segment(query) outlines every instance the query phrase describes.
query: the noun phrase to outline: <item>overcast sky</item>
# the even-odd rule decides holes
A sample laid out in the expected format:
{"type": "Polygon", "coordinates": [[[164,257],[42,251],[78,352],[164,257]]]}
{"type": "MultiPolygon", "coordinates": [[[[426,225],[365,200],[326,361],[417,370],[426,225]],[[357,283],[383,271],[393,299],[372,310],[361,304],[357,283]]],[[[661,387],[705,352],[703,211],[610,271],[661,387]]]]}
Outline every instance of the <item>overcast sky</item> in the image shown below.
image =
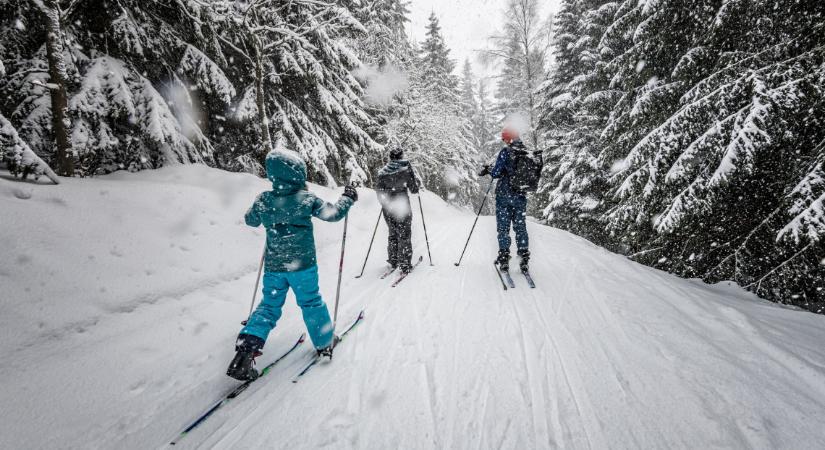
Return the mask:
{"type": "MultiPolygon", "coordinates": [[[[489,74],[493,69],[483,69],[478,60],[476,50],[484,48],[487,44],[487,37],[500,28],[500,23],[507,0],[411,0],[409,8],[411,12],[410,17],[411,21],[408,25],[410,34],[416,41],[421,42],[425,39],[426,27],[430,13],[434,12],[439,19],[446,42],[451,51],[452,58],[457,61],[457,69],[461,69],[464,60],[469,58],[477,75],[482,73],[489,74]]],[[[549,13],[557,11],[560,0],[540,0],[543,6],[542,17],[546,18],[549,13]]]]}

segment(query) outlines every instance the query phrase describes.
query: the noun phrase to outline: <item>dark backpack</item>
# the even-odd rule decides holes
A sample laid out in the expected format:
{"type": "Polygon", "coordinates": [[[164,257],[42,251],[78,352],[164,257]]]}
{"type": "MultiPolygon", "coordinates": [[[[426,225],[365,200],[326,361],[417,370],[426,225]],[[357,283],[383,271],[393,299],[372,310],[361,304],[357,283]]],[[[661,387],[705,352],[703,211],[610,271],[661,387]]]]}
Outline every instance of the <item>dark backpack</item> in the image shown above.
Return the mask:
{"type": "Polygon", "coordinates": [[[543,163],[543,156],[541,152],[531,152],[523,148],[512,148],[514,161],[513,165],[514,169],[510,179],[510,185],[513,190],[519,192],[534,192],[538,189],[543,163]]]}

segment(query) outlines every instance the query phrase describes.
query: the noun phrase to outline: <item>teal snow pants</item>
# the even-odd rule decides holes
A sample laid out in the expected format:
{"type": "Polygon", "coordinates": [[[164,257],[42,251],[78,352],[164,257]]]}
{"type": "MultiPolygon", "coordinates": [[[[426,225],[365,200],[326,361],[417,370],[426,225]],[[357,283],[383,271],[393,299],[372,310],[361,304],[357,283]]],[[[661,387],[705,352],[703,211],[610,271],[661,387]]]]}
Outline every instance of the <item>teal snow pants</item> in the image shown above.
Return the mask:
{"type": "Polygon", "coordinates": [[[265,272],[263,278],[263,298],[243,329],[240,334],[246,334],[258,337],[265,341],[271,331],[276,325],[282,314],[282,310],[289,288],[293,289],[311,340],[314,346],[319,349],[332,345],[333,333],[329,312],[319,290],[318,266],[315,265],[307,269],[296,272],[265,272]]]}

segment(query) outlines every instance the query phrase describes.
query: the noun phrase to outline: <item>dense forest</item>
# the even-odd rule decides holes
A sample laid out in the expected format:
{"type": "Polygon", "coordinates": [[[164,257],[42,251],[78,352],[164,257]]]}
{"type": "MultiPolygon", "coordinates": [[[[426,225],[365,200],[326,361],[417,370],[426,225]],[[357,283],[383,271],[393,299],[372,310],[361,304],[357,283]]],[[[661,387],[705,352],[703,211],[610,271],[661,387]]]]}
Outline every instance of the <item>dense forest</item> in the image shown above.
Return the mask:
{"type": "Polygon", "coordinates": [[[435,13],[430,17],[422,43],[409,37],[409,2],[402,0],[187,0],[0,0],[0,162],[16,176],[66,176],[89,177],[121,170],[151,169],[174,163],[201,163],[227,170],[262,174],[262,160],[272,147],[295,149],[309,162],[311,181],[332,186],[358,180],[368,185],[393,145],[404,148],[428,189],[459,206],[479,206],[488,182],[475,173],[501,146],[496,136],[505,122],[519,122],[526,145],[545,152],[543,184],[530,203],[532,215],[550,225],[570,231],[639,262],[684,276],[712,282],[731,280],[765,298],[822,312],[825,307],[825,165],[825,3],[787,0],[563,0],[551,19],[538,0],[509,0],[479,59],[499,73],[493,79],[476,75],[469,61],[454,61],[435,13]]]}
{"type": "Polygon", "coordinates": [[[543,189],[537,207],[547,222],[574,232],[633,259],[687,277],[709,281],[732,280],[764,297],[822,312],[825,305],[825,251],[821,241],[825,223],[825,3],[772,0],[626,0],[622,1],[566,0],[555,21],[555,69],[540,90],[542,130],[550,141],[543,189]]]}

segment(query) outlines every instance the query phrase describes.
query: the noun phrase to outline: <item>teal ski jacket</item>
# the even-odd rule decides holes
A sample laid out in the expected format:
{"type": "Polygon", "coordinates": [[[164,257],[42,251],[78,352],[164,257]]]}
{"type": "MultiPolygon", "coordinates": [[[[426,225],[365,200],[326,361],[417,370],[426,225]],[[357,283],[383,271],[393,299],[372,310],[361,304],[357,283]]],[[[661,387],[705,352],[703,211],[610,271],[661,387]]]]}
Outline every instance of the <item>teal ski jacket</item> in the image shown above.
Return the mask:
{"type": "Polygon", "coordinates": [[[266,160],[267,175],[274,188],[260,194],[245,215],[246,224],[253,227],[264,226],[266,230],[265,272],[296,272],[315,266],[317,262],[312,217],[331,222],[338,221],[344,218],[353,204],[353,200],[343,195],[335,204],[326,202],[307,190],[306,184],[307,174],[306,164],[297,153],[278,150],[268,153],[266,160]]]}

